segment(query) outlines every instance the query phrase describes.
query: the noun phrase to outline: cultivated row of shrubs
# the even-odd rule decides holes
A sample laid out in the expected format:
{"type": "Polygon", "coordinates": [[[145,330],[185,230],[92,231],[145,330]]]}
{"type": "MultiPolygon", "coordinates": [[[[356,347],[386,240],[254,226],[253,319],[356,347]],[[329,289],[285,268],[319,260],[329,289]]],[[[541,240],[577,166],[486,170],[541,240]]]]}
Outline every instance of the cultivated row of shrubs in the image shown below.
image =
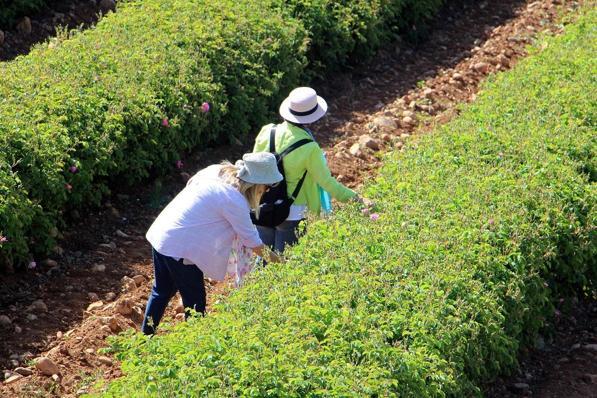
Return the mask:
{"type": "Polygon", "coordinates": [[[460,118],[424,137],[402,154],[390,154],[378,180],[366,192],[377,201],[379,218],[361,215],[357,208],[343,208],[330,220],[314,223],[284,265],[273,264],[254,273],[246,285],[215,306],[215,313],[173,327],[168,333],[149,339],[139,334],[120,338],[113,342],[126,376],[109,385],[103,396],[201,397],[460,397],[481,395],[479,385],[514,367],[520,345],[532,340],[545,321],[553,316],[552,300],[557,289],[591,287],[597,280],[596,191],[594,69],[596,11],[591,11],[561,37],[547,40],[547,49],[522,62],[513,72],[500,75],[485,86],[476,103],[465,108],[460,118]]]}
{"type": "Polygon", "coordinates": [[[54,246],[58,228],[62,228],[62,212],[97,204],[111,186],[139,182],[152,170],[162,172],[171,168],[182,152],[217,139],[239,138],[266,122],[272,111],[293,86],[306,83],[305,77],[323,73],[325,67],[336,68],[369,54],[403,28],[426,21],[439,7],[442,0],[365,0],[349,1],[315,0],[133,0],[122,3],[117,12],[104,17],[94,29],[64,35],[36,48],[28,55],[0,65],[0,174],[0,263],[23,263],[31,253],[41,255],[54,246]]]}

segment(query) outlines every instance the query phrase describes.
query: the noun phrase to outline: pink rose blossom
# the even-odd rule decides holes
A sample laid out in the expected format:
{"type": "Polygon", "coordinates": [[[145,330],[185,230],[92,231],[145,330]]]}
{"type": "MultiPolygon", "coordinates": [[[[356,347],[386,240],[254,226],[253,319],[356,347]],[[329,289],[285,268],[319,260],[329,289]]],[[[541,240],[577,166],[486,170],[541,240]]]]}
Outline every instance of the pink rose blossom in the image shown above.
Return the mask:
{"type": "Polygon", "coordinates": [[[175,164],[176,166],[176,168],[181,169],[184,167],[184,163],[180,160],[177,160],[175,164]]]}
{"type": "Polygon", "coordinates": [[[4,236],[0,235],[0,243],[4,243],[8,241],[8,239],[4,236]]]}
{"type": "Polygon", "coordinates": [[[36,268],[37,265],[35,261],[31,261],[28,265],[28,269],[32,269],[36,268]]]}
{"type": "Polygon", "coordinates": [[[168,118],[166,117],[164,118],[163,119],[161,125],[166,128],[170,127],[168,118]]]}
{"type": "Polygon", "coordinates": [[[74,174],[78,172],[79,171],[77,166],[73,165],[69,167],[69,172],[74,174]]]}
{"type": "Polygon", "coordinates": [[[70,192],[71,190],[72,192],[72,185],[68,183],[65,183],[64,186],[66,190],[70,192]]]}
{"type": "Polygon", "coordinates": [[[377,221],[379,218],[380,217],[379,214],[375,213],[374,213],[370,215],[370,219],[373,221],[377,221]]]}
{"type": "Polygon", "coordinates": [[[203,102],[201,106],[201,112],[205,113],[209,112],[210,108],[210,104],[207,102],[203,102]]]}

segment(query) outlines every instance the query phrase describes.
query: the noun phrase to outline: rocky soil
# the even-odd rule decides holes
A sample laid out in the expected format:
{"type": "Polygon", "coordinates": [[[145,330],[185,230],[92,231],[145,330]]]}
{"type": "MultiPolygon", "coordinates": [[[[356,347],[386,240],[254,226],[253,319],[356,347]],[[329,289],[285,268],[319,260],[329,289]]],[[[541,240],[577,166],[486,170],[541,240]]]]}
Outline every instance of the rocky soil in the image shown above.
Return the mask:
{"type": "Polygon", "coordinates": [[[25,16],[17,20],[12,26],[6,27],[0,26],[0,61],[6,61],[14,59],[18,55],[26,54],[34,44],[43,42],[49,38],[54,37],[60,29],[81,29],[89,27],[99,20],[100,16],[114,10],[116,6],[116,0],[55,0],[33,15],[25,16]]]}
{"type": "MultiPolygon", "coordinates": [[[[159,211],[181,188],[190,175],[200,168],[224,159],[236,159],[252,145],[250,140],[231,146],[212,148],[190,154],[179,171],[174,165],[171,175],[136,190],[119,192],[99,211],[77,216],[64,236],[61,247],[52,258],[38,261],[24,274],[0,275],[0,366],[4,371],[4,382],[0,387],[0,396],[77,396],[87,391],[96,380],[111,380],[122,375],[118,362],[100,350],[108,344],[105,338],[121,331],[139,326],[153,275],[149,247],[143,235],[159,211]]],[[[330,114],[313,128],[327,155],[333,173],[347,185],[358,188],[364,181],[373,177],[380,164],[381,153],[390,150],[404,150],[404,143],[459,114],[457,105],[474,100],[481,83],[491,74],[511,68],[520,59],[538,34],[561,32],[560,14],[579,5],[575,0],[503,1],[466,1],[445,9],[437,21],[428,40],[415,46],[399,42],[390,44],[370,63],[314,87],[330,102],[330,114]]],[[[520,373],[486,387],[490,397],[514,395],[585,397],[594,395],[597,387],[596,339],[597,315],[594,303],[568,305],[562,303],[562,318],[555,335],[537,343],[537,349],[526,353],[520,373]],[[569,329],[571,316],[579,327],[569,329]]],[[[220,300],[231,287],[229,283],[214,283],[208,280],[208,301],[220,300]]],[[[175,322],[183,315],[176,299],[165,314],[175,322]]]]}

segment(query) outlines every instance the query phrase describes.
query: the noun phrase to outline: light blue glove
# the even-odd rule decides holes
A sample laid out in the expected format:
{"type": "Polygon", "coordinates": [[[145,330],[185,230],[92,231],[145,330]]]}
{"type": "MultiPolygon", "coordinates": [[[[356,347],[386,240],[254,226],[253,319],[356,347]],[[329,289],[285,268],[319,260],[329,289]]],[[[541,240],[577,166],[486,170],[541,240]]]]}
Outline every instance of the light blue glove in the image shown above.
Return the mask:
{"type": "MultiPolygon", "coordinates": [[[[320,195],[321,208],[323,215],[328,215],[332,213],[332,207],[331,198],[330,194],[326,191],[320,186],[318,184],[319,197],[320,195]]],[[[322,152],[323,159],[327,166],[327,161],[325,157],[325,154],[322,152]]]]}

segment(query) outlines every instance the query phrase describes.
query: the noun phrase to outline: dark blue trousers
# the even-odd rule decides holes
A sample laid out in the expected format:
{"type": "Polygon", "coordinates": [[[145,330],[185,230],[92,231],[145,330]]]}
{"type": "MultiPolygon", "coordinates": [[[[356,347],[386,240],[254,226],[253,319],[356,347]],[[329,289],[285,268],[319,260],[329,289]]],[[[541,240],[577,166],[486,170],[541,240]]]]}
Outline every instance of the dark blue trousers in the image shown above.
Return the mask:
{"type": "MultiPolygon", "coordinates": [[[[181,295],[184,307],[193,309],[196,311],[204,314],[206,306],[206,295],[203,272],[196,265],[187,265],[183,264],[183,260],[176,260],[171,257],[162,255],[152,248],[154,271],[154,283],[147,304],[144,319],[142,325],[142,329],[143,333],[149,335],[154,334],[168,304],[171,298],[179,291],[181,295]]],[[[189,316],[191,312],[187,311],[185,317],[189,316]]]]}
{"type": "Polygon", "coordinates": [[[274,228],[259,226],[257,228],[260,238],[264,244],[270,247],[270,249],[279,253],[283,253],[286,246],[296,244],[298,241],[298,228],[300,221],[286,221],[274,228]]]}

